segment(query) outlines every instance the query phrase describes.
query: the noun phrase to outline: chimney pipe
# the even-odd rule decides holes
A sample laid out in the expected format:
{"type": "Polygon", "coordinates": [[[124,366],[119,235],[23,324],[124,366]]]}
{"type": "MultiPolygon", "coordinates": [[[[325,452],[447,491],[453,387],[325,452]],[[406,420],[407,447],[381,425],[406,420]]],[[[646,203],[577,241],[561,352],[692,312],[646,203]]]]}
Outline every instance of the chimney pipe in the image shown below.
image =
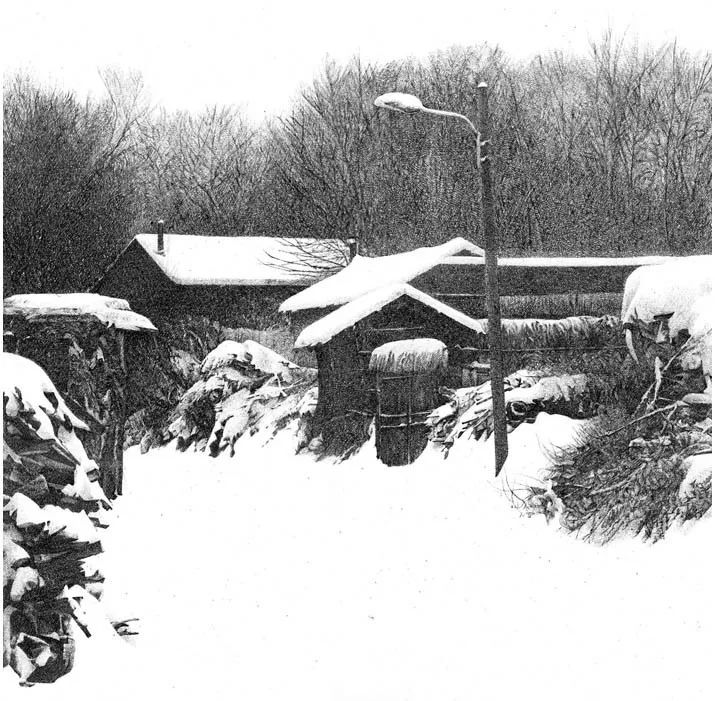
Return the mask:
{"type": "Polygon", "coordinates": [[[352,261],[359,252],[359,241],[357,237],[351,237],[346,240],[348,245],[349,255],[349,260],[352,261]]]}
{"type": "Polygon", "coordinates": [[[160,255],[164,255],[164,220],[157,220],[157,253],[160,255]]]}

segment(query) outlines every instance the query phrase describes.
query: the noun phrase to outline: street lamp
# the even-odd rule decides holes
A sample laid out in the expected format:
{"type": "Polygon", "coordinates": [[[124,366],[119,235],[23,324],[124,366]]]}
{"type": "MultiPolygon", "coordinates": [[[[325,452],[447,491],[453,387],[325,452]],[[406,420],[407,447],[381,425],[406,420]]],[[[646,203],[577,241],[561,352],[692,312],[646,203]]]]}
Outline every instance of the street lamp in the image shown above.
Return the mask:
{"type": "Polygon", "coordinates": [[[488,95],[486,82],[478,84],[479,106],[479,129],[465,116],[458,113],[425,107],[417,96],[404,93],[386,93],[377,98],[374,103],[376,107],[392,110],[405,114],[424,114],[458,119],[466,123],[475,137],[477,149],[477,163],[481,176],[481,208],[484,233],[485,268],[485,281],[488,317],[488,340],[490,363],[490,374],[494,423],[495,469],[498,476],[508,455],[504,390],[504,372],[501,337],[501,315],[498,285],[498,265],[493,215],[493,199],[491,183],[491,163],[489,153],[488,95]]]}

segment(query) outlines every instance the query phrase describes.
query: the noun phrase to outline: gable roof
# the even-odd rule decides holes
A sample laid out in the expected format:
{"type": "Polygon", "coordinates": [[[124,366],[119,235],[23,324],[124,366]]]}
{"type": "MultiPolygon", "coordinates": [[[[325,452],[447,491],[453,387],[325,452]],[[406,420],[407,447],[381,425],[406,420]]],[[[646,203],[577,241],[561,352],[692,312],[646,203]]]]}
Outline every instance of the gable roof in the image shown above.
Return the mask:
{"type": "Polygon", "coordinates": [[[206,236],[182,234],[164,234],[164,255],[157,253],[157,239],[155,234],[138,234],[133,241],[143,248],[152,260],[171,281],[179,285],[245,285],[249,286],[306,285],[313,283],[323,275],[332,272],[347,260],[347,245],[339,239],[287,238],[239,236],[206,236]]]}
{"type": "Polygon", "coordinates": [[[337,273],[318,282],[287,299],[280,307],[281,312],[293,312],[298,310],[341,305],[356,299],[366,293],[386,285],[408,282],[450,257],[484,256],[483,249],[463,238],[458,237],[440,245],[431,247],[425,247],[402,253],[372,258],[358,255],[345,267],[337,273]]]}
{"type": "Polygon", "coordinates": [[[304,329],[295,342],[294,348],[309,348],[326,343],[341,332],[400,297],[407,296],[427,306],[463,326],[479,333],[486,333],[486,327],[483,322],[470,317],[405,283],[394,283],[368,292],[336,309],[304,329]]]}

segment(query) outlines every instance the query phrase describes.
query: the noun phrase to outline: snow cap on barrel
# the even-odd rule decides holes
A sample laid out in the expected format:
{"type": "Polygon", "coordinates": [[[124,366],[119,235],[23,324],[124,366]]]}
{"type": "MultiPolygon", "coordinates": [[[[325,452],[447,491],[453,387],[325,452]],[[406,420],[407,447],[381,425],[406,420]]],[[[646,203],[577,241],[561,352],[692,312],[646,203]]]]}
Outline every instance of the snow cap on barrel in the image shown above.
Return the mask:
{"type": "Polygon", "coordinates": [[[432,372],[439,369],[446,369],[448,362],[448,352],[444,343],[436,339],[428,338],[419,338],[390,342],[382,345],[374,349],[370,358],[369,367],[371,371],[400,374],[405,373],[410,374],[432,372]]]}

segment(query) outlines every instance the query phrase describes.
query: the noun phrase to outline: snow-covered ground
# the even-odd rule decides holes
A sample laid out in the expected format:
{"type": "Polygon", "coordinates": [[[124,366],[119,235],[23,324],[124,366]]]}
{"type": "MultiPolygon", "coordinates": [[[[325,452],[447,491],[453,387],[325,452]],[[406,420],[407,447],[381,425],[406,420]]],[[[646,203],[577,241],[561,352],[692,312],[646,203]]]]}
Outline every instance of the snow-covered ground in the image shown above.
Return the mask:
{"type": "MultiPolygon", "coordinates": [[[[5,669],[3,690],[18,698],[77,698],[80,692],[101,698],[202,698],[346,700],[549,699],[701,699],[710,685],[712,520],[707,518],[653,546],[627,539],[603,548],[585,544],[513,509],[490,476],[491,443],[457,442],[447,461],[431,451],[410,467],[386,467],[377,462],[370,444],[346,463],[314,462],[310,456],[294,456],[286,432],[259,452],[256,438],[241,438],[234,458],[215,459],[165,448],[142,456],[134,448],[126,456],[126,494],[116,502],[116,521],[105,537],[107,586],[103,607],[114,619],[141,617],[141,634],[127,641],[101,634],[89,640],[79,639],[76,669],[51,687],[16,688],[5,669]]],[[[569,427],[564,417],[544,417],[511,433],[510,473],[547,464],[543,444],[569,427]]]]}

